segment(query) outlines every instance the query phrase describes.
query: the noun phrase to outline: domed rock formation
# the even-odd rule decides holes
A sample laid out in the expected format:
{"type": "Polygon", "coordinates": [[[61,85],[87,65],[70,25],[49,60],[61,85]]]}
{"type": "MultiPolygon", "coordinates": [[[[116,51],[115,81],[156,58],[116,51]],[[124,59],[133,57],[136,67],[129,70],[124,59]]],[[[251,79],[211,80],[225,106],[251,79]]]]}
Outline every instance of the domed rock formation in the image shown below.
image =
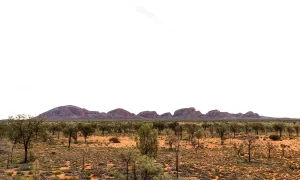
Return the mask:
{"type": "Polygon", "coordinates": [[[188,108],[185,108],[179,109],[175,111],[173,117],[177,119],[184,119],[195,118],[202,115],[203,114],[199,111],[196,111],[196,109],[192,107],[188,108]]]}
{"type": "Polygon", "coordinates": [[[231,119],[229,118],[236,119],[252,119],[265,118],[265,117],[251,111],[244,114],[241,113],[233,114],[226,112],[222,112],[218,110],[212,110],[205,114],[203,114],[199,111],[192,107],[179,109],[175,111],[173,116],[170,112],[158,115],[156,111],[143,111],[136,115],[126,110],[119,108],[113,110],[106,113],[101,113],[97,111],[90,111],[86,109],[71,105],[61,106],[52,109],[41,114],[44,117],[49,120],[87,120],[91,119],[98,120],[104,119],[119,120],[125,119],[130,120],[156,119],[166,120],[171,119],[183,120],[196,119],[200,119],[199,120],[207,118],[208,119],[231,119]]]}
{"type": "Polygon", "coordinates": [[[140,116],[146,118],[150,118],[154,119],[158,117],[158,115],[156,111],[143,111],[139,113],[138,116],[140,116]]]}
{"type": "Polygon", "coordinates": [[[135,114],[121,108],[116,108],[118,109],[115,109],[111,111],[110,111],[106,114],[112,118],[119,119],[137,118],[136,117],[136,115],[135,114]]]}
{"type": "Polygon", "coordinates": [[[252,118],[259,118],[260,117],[259,114],[255,113],[251,111],[248,111],[247,113],[243,115],[243,117],[252,118]]]}
{"type": "Polygon", "coordinates": [[[168,113],[164,113],[158,116],[158,118],[163,119],[172,119],[173,116],[172,115],[170,112],[166,112],[168,113]]]}
{"type": "Polygon", "coordinates": [[[106,113],[101,113],[97,111],[90,111],[86,110],[86,109],[71,105],[67,105],[65,106],[60,106],[52,109],[41,114],[41,116],[43,116],[48,119],[52,120],[67,119],[85,119],[92,118],[90,119],[96,118],[98,119],[107,118],[107,117],[106,113]]]}

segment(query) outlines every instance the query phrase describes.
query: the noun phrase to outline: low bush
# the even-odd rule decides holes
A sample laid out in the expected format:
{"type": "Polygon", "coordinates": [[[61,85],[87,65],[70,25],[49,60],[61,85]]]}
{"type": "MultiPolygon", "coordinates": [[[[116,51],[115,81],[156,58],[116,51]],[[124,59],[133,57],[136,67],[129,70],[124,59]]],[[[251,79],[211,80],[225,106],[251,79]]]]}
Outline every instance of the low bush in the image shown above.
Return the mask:
{"type": "Polygon", "coordinates": [[[271,135],[268,137],[272,140],[276,141],[280,140],[280,136],[278,135],[271,135]]]}
{"type": "Polygon", "coordinates": [[[120,143],[120,142],[119,138],[115,137],[113,137],[109,139],[109,142],[116,143],[120,143]]]}

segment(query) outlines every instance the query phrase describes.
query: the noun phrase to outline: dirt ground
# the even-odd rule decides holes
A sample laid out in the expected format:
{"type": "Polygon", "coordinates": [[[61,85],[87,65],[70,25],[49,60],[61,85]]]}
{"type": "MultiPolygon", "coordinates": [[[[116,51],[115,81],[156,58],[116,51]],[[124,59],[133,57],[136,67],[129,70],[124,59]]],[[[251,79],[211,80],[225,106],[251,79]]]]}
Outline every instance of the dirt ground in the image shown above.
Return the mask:
{"type": "MultiPolygon", "coordinates": [[[[265,146],[269,140],[262,136],[256,140],[251,151],[252,161],[248,162],[247,142],[241,137],[226,140],[225,145],[221,145],[220,138],[201,138],[200,142],[203,148],[195,150],[188,140],[181,140],[179,175],[181,179],[275,179],[300,179],[300,138],[286,139],[279,141],[271,141],[275,148],[271,151],[271,158],[268,158],[268,152],[265,146]],[[234,144],[245,144],[242,151],[239,156],[234,148],[234,144]],[[283,156],[281,144],[286,144],[283,156]]],[[[120,155],[122,151],[136,147],[135,139],[133,135],[123,136],[118,136],[120,143],[113,143],[108,140],[114,136],[89,136],[87,145],[82,137],[78,137],[78,144],[71,144],[70,152],[67,147],[67,139],[60,139],[53,144],[41,143],[34,144],[33,148],[30,149],[31,154],[36,160],[27,165],[16,163],[22,160],[23,156],[23,151],[22,146],[17,146],[14,155],[14,166],[10,169],[6,169],[6,164],[5,157],[1,157],[0,179],[17,179],[22,177],[29,179],[35,176],[39,176],[43,179],[117,179],[117,173],[125,169],[124,164],[120,159],[120,155]],[[83,154],[84,156],[84,166],[83,163],[83,154]]],[[[175,179],[175,151],[170,149],[166,142],[167,136],[159,136],[159,149],[156,163],[161,164],[166,174],[170,175],[171,179],[175,179]]]]}

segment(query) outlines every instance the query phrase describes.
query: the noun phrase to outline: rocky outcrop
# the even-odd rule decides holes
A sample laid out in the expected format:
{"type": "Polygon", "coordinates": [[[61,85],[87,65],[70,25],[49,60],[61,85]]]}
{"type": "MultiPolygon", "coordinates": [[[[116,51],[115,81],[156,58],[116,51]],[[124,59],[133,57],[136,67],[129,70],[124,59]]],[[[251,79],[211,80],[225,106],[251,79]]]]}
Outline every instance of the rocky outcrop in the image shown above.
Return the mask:
{"type": "Polygon", "coordinates": [[[184,119],[197,118],[197,117],[202,115],[203,114],[199,111],[196,111],[196,109],[192,107],[188,108],[185,108],[179,109],[174,112],[173,118],[180,119],[184,119]]]}
{"type": "Polygon", "coordinates": [[[154,119],[158,117],[158,115],[156,111],[143,111],[141,112],[137,115],[145,118],[147,118],[154,119]]]}
{"type": "Polygon", "coordinates": [[[213,110],[209,111],[207,114],[206,113],[204,117],[206,118],[210,118],[219,119],[226,118],[224,119],[232,118],[236,119],[237,118],[260,118],[259,114],[255,113],[254,113],[251,111],[250,111],[245,114],[240,113],[234,114],[226,112],[221,112],[218,110],[213,110]]]}
{"type": "Polygon", "coordinates": [[[68,119],[103,119],[107,118],[107,114],[105,113],[101,113],[97,111],[88,111],[88,110],[71,105],[66,105],[68,106],[60,106],[52,109],[48,111],[41,114],[41,116],[43,116],[47,119],[53,120],[68,119]]]}
{"type": "Polygon", "coordinates": [[[248,111],[247,113],[243,115],[243,117],[250,118],[259,118],[260,117],[259,114],[255,113],[251,111],[248,111]]]}
{"type": "Polygon", "coordinates": [[[107,113],[95,111],[90,111],[86,109],[70,105],[66,105],[68,106],[63,106],[57,107],[41,114],[44,117],[49,120],[82,120],[97,119],[101,120],[102,119],[112,120],[116,119],[133,120],[151,119],[170,120],[175,119],[179,120],[200,119],[198,120],[205,119],[239,119],[237,118],[246,119],[251,119],[264,118],[255,112],[250,111],[244,114],[241,113],[233,114],[226,112],[222,112],[218,110],[212,110],[204,114],[192,107],[188,108],[182,108],[175,111],[173,116],[170,112],[158,115],[156,111],[143,111],[136,115],[126,110],[119,108],[112,110],[107,113]]]}
{"type": "Polygon", "coordinates": [[[126,110],[121,108],[116,108],[118,109],[115,109],[111,111],[108,112],[107,115],[114,119],[114,118],[117,119],[125,119],[132,118],[136,118],[136,115],[135,114],[130,112],[126,110]]]}
{"type": "Polygon", "coordinates": [[[166,112],[168,113],[164,113],[158,116],[160,117],[157,118],[164,119],[172,119],[173,116],[172,115],[170,112],[166,112]]]}

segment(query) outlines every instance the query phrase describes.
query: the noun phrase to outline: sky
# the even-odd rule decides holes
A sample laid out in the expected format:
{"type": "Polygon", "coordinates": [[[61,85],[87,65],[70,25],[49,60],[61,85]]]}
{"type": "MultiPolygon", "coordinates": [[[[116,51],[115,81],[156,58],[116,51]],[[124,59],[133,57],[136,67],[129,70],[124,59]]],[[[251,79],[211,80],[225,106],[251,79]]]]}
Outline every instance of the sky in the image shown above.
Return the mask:
{"type": "Polygon", "coordinates": [[[116,108],[123,108],[136,114],[145,110],[155,110],[160,114],[166,112],[173,112],[179,108],[194,107],[204,113],[214,109],[233,113],[253,111],[266,116],[300,118],[300,85],[299,81],[300,39],[300,1],[256,0],[247,1],[235,0],[217,0],[211,1],[189,0],[184,1],[174,0],[98,0],[81,1],[75,0],[27,1],[17,0],[15,1],[0,1],[0,120],[12,115],[21,114],[36,115],[58,106],[67,105],[74,105],[91,110],[106,112],[116,108]]]}

